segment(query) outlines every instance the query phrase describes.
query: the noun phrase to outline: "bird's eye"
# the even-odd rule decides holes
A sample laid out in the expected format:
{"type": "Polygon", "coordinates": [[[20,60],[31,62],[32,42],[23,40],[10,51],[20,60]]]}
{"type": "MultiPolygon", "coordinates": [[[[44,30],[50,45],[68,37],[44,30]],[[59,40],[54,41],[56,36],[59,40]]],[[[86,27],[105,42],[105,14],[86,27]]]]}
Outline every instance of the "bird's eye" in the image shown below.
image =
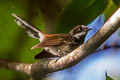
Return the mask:
{"type": "Polygon", "coordinates": [[[81,29],[79,28],[75,30],[75,33],[80,33],[81,29]]]}
{"type": "Polygon", "coordinates": [[[78,33],[78,30],[76,28],[75,33],[78,33]]]}

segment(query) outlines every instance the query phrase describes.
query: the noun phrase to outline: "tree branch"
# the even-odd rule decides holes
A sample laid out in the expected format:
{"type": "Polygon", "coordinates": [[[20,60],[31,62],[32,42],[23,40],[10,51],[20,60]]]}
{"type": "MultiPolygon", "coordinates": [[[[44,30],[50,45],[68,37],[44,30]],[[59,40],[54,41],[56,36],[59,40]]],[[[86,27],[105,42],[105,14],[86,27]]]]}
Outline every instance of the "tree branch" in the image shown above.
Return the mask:
{"type": "Polygon", "coordinates": [[[8,69],[15,70],[13,71],[23,72],[28,75],[30,75],[30,69],[32,64],[26,64],[18,62],[5,60],[6,59],[0,59],[0,67],[2,67],[8,69]]]}
{"type": "Polygon", "coordinates": [[[51,60],[48,65],[48,68],[53,71],[50,72],[56,71],[67,68],[76,64],[82,60],[86,57],[94,52],[107,38],[108,40],[108,36],[109,38],[111,34],[112,36],[112,32],[113,33],[119,28],[120,24],[120,7],[111,17],[101,28],[96,34],[85,43],[69,54],[64,57],[60,58],[56,63],[55,60],[51,60]]]}
{"type": "Polygon", "coordinates": [[[75,65],[76,64],[85,58],[89,55],[93,53],[99,46],[119,28],[120,24],[120,9],[118,9],[112,16],[101,28],[96,34],[85,43],[80,46],[76,49],[67,55],[58,59],[43,59],[35,63],[31,64],[27,64],[16,62],[12,62],[4,60],[0,60],[0,66],[3,67],[17,71],[20,71],[28,74],[31,78],[31,79],[36,80],[43,79],[41,78],[45,76],[49,73],[50,73],[61,70],[68,68],[75,65]]]}

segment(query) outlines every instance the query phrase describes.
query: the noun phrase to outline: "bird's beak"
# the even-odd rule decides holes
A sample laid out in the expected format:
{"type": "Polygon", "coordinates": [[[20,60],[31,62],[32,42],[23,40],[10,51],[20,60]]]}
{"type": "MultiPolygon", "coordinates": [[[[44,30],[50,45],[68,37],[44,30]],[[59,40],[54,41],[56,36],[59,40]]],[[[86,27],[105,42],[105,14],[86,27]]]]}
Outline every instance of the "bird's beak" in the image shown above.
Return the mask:
{"type": "Polygon", "coordinates": [[[92,28],[88,28],[87,31],[92,30],[92,28]]]}

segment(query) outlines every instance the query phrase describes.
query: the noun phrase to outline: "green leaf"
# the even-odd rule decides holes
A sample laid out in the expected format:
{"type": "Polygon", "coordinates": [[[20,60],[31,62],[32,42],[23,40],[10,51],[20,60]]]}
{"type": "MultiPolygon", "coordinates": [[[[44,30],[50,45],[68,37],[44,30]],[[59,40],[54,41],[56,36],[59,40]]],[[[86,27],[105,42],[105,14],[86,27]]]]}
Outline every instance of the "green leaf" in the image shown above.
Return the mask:
{"type": "Polygon", "coordinates": [[[113,0],[114,3],[118,6],[120,6],[120,0],[113,0]]]}
{"type": "Polygon", "coordinates": [[[78,25],[80,24],[84,24],[84,25],[88,24],[96,17],[103,12],[106,7],[108,4],[109,0],[72,0],[68,5],[66,8],[65,7],[59,18],[58,22],[56,26],[56,31],[54,32],[58,33],[62,33],[70,31],[73,27],[78,25]]]}
{"type": "Polygon", "coordinates": [[[106,19],[106,20],[117,10],[119,6],[118,6],[111,0],[109,0],[109,3],[107,7],[104,12],[106,19]]]}

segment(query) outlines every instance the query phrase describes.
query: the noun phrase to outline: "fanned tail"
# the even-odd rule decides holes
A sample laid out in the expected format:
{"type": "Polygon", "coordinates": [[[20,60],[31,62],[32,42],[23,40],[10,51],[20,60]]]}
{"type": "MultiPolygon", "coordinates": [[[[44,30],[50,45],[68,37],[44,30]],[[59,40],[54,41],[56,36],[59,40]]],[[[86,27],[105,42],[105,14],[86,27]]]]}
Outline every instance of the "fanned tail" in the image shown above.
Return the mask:
{"type": "Polygon", "coordinates": [[[27,34],[31,37],[38,39],[41,41],[42,41],[44,37],[44,33],[35,27],[30,24],[25,20],[21,18],[21,17],[16,15],[16,14],[13,13],[12,15],[15,19],[15,22],[21,27],[25,29],[26,29],[27,34]]]}

